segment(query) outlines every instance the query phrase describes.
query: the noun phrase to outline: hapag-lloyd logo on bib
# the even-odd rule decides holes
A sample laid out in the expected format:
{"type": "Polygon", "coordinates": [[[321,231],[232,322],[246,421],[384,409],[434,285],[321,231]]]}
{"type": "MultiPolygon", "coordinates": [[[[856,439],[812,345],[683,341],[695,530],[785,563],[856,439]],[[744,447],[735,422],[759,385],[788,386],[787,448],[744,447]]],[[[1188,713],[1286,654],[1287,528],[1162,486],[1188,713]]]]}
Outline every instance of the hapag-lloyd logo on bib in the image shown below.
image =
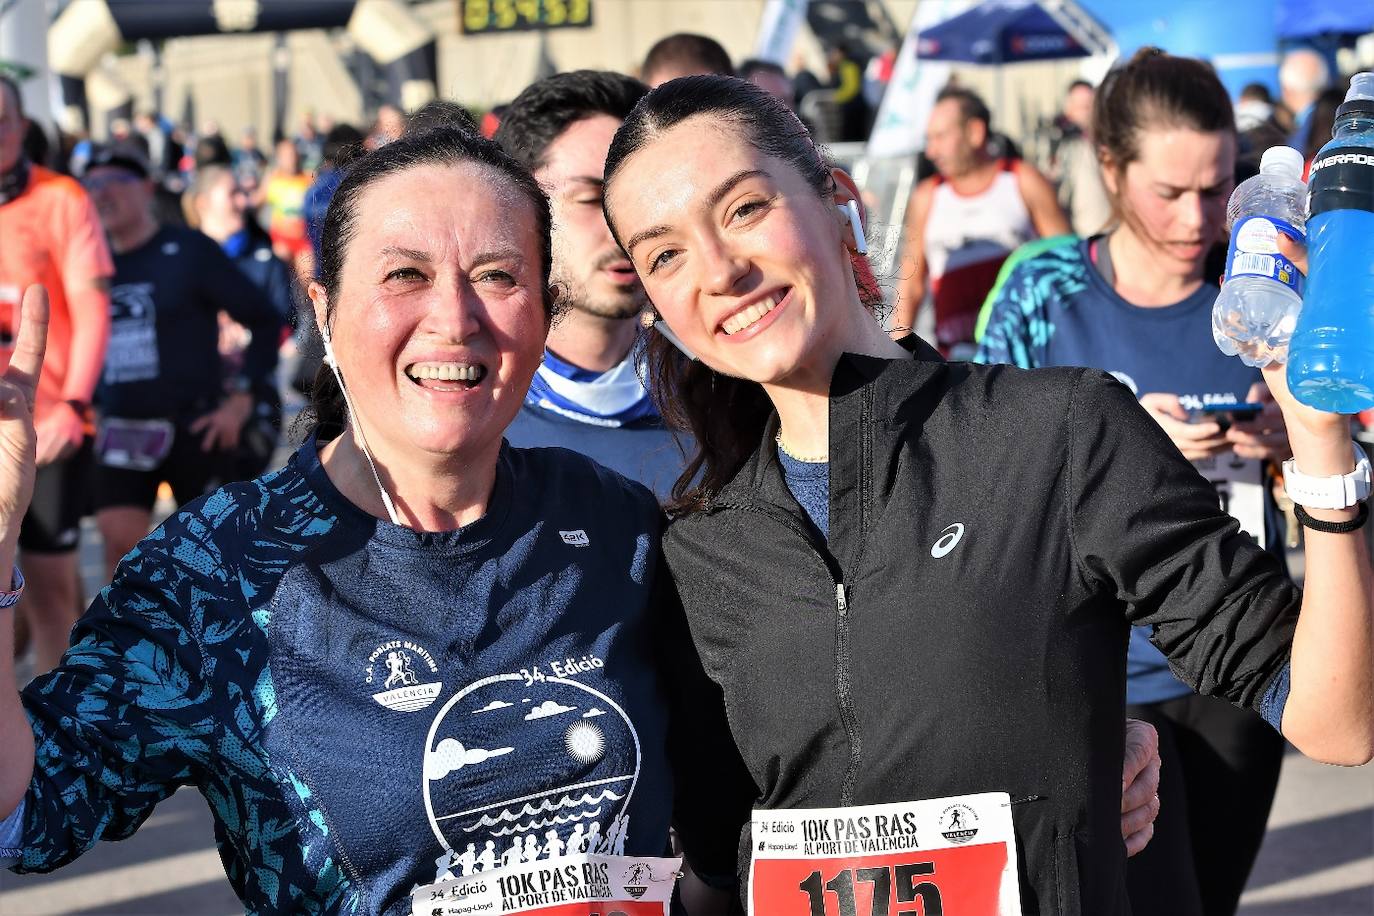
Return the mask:
{"type": "Polygon", "coordinates": [[[441,681],[429,679],[437,674],[437,666],[432,656],[422,647],[408,640],[392,640],[377,647],[369,657],[364,682],[370,686],[381,686],[381,691],[372,694],[372,698],[381,705],[399,712],[413,712],[426,708],[437,699],[442,688],[441,681]]]}

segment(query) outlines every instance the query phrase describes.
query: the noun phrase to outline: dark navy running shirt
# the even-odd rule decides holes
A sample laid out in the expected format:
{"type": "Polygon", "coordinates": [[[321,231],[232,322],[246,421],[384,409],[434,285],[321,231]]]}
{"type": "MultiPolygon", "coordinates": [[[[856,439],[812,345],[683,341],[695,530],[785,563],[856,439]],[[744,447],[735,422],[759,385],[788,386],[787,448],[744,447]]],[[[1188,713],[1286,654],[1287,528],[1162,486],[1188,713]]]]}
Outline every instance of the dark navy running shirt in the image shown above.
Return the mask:
{"type": "Polygon", "coordinates": [[[111,334],[95,402],[104,415],[138,419],[161,418],[186,421],[217,406],[224,396],[220,367],[218,312],[223,311],[253,334],[243,357],[243,374],[252,384],[272,385],[281,333],[286,320],[213,240],[198,231],[165,225],[142,247],[114,256],[115,272],[111,289],[111,334]]]}
{"type": "Polygon", "coordinates": [[[329,481],[311,443],[277,473],[218,491],[180,511],[139,545],[79,623],[63,664],[22,692],[37,745],[35,776],[23,804],[19,871],[45,871],[71,860],[100,839],[127,837],[179,784],[195,784],[209,801],[228,876],[250,912],[408,913],[411,888],[443,877],[576,851],[658,856],[665,851],[670,809],[663,702],[650,651],[648,598],[657,560],[660,515],[649,492],[565,449],[503,449],[487,515],[456,532],[421,533],[378,520],[347,502],[329,481]]]}
{"type": "MultiPolygon", "coordinates": [[[[1021,367],[1082,366],[1103,369],[1114,375],[1138,396],[1158,391],[1178,395],[1185,409],[1247,402],[1251,385],[1263,379],[1260,370],[1220,353],[1211,334],[1211,310],[1219,288],[1209,282],[1178,303],[1162,307],[1138,307],[1120,297],[1089,260],[1089,241],[1066,235],[1061,243],[1016,264],[996,290],[976,361],[984,363],[1010,363],[1021,367]]],[[[1190,689],[1173,675],[1164,656],[1149,640],[1145,630],[1132,629],[1128,660],[1127,698],[1130,703],[1158,702],[1191,693],[1190,689]]]]}

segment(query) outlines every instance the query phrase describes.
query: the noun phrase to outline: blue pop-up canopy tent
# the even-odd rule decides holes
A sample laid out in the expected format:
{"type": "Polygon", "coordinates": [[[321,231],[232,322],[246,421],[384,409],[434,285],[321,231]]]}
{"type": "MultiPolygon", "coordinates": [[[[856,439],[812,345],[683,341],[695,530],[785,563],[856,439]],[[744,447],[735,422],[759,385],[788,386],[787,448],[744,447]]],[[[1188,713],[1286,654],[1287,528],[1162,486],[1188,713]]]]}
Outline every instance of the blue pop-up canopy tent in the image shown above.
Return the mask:
{"type": "MultiPolygon", "coordinates": [[[[992,65],[1077,58],[1100,54],[1115,55],[1116,46],[1109,31],[1073,0],[987,0],[976,6],[920,32],[917,45],[919,57],[926,60],[992,65]]],[[[1002,108],[1003,80],[999,71],[994,109],[1002,108]]]]}
{"type": "Polygon", "coordinates": [[[1298,39],[1331,34],[1350,34],[1357,35],[1374,31],[1374,3],[1345,0],[1280,0],[1277,7],[1277,28],[1279,36],[1284,39],[1298,39]]]}
{"type": "Polygon", "coordinates": [[[1050,0],[987,0],[969,10],[922,31],[918,39],[918,53],[923,59],[989,65],[1074,58],[1109,52],[1111,48],[1110,38],[1100,24],[1074,3],[1050,0]]]}

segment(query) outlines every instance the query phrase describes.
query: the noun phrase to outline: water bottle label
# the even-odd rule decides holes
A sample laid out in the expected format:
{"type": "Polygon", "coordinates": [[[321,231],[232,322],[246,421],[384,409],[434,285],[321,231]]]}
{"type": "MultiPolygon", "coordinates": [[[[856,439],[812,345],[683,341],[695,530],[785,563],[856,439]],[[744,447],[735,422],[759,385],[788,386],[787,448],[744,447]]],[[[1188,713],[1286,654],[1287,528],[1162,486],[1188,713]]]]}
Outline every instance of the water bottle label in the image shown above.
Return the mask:
{"type": "Polygon", "coordinates": [[[1226,279],[1242,276],[1256,276],[1265,277],[1288,286],[1301,297],[1305,278],[1294,263],[1279,252],[1278,235],[1282,233],[1297,241],[1305,242],[1304,234],[1286,221],[1268,216],[1250,216],[1242,219],[1234,225],[1227,260],[1226,279]]]}
{"type": "Polygon", "coordinates": [[[1312,165],[1309,175],[1309,219],[1333,210],[1346,209],[1374,211],[1374,147],[1340,147],[1319,153],[1312,165]]]}

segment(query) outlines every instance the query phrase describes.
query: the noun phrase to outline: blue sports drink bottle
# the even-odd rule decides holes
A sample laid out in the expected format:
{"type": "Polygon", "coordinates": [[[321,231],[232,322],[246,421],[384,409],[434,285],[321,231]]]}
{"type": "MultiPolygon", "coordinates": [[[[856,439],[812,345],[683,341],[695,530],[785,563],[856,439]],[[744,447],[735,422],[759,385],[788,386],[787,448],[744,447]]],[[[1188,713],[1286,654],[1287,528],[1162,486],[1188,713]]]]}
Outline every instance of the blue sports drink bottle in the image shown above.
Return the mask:
{"type": "Polygon", "coordinates": [[[1333,139],[1318,152],[1309,174],[1308,217],[1309,268],[1307,293],[1290,346],[1286,380],[1299,402],[1329,412],[1353,414],[1374,406],[1374,72],[1356,74],[1343,104],[1337,110],[1333,139]]]}

